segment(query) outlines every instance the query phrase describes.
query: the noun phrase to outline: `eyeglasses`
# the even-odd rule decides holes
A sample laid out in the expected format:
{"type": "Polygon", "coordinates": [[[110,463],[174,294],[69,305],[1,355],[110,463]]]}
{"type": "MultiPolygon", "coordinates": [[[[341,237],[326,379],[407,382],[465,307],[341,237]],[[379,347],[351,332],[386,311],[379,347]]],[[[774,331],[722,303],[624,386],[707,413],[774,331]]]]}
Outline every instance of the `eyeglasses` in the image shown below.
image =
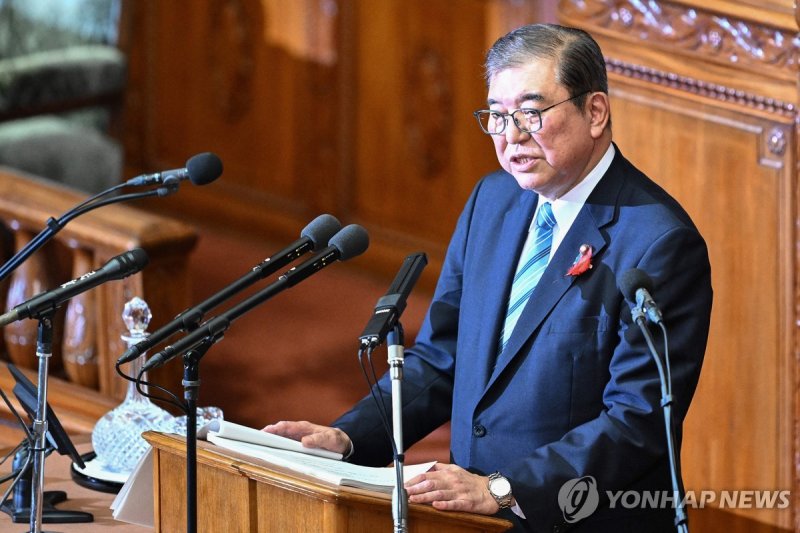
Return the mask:
{"type": "Polygon", "coordinates": [[[584,92],[554,104],[544,109],[539,110],[531,108],[521,108],[509,113],[503,113],[498,111],[488,110],[478,110],[473,113],[484,133],[491,135],[499,135],[504,133],[507,126],[509,117],[513,119],[515,125],[521,132],[530,133],[535,133],[543,127],[542,114],[555,107],[585,95],[592,91],[584,91],[584,92]]]}

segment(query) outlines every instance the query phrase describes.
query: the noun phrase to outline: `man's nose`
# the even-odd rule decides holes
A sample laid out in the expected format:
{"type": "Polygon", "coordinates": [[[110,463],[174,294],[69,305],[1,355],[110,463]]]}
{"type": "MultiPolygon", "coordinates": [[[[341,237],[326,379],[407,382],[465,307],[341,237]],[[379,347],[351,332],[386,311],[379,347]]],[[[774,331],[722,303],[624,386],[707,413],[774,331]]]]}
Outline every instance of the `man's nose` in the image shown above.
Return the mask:
{"type": "Polygon", "coordinates": [[[525,141],[530,134],[521,130],[519,128],[514,120],[510,118],[504,133],[507,141],[510,144],[517,144],[525,141]]]}

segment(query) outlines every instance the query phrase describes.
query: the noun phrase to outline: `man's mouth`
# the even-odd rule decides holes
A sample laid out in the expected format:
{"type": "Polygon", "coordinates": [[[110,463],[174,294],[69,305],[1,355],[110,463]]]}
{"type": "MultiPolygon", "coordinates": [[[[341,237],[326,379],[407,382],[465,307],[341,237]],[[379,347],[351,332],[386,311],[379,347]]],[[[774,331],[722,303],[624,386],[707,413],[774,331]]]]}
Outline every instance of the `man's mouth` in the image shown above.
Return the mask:
{"type": "Polygon", "coordinates": [[[537,161],[537,158],[529,155],[521,154],[514,154],[510,159],[511,164],[517,167],[527,167],[533,164],[537,161]]]}

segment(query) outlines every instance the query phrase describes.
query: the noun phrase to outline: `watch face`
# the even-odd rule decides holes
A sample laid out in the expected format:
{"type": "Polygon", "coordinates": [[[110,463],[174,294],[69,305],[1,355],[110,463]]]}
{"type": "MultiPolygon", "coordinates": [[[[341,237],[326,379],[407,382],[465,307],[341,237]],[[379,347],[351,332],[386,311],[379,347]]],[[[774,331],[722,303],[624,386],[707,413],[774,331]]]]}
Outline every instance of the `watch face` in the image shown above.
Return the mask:
{"type": "Polygon", "coordinates": [[[491,481],[490,486],[490,490],[494,496],[501,498],[507,496],[511,491],[511,487],[509,482],[506,478],[500,477],[491,481]]]}

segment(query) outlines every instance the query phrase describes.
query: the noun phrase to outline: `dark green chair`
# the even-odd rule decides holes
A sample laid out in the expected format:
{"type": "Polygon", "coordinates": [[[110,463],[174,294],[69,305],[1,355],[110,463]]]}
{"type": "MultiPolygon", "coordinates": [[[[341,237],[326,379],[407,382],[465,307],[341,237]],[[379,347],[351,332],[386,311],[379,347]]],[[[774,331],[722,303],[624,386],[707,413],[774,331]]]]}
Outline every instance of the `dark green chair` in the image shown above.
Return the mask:
{"type": "Polygon", "coordinates": [[[120,182],[122,178],[123,152],[119,141],[109,134],[113,123],[119,119],[126,80],[126,59],[116,45],[121,0],[0,0],[0,164],[54,180],[88,192],[97,192],[120,182]]]}

